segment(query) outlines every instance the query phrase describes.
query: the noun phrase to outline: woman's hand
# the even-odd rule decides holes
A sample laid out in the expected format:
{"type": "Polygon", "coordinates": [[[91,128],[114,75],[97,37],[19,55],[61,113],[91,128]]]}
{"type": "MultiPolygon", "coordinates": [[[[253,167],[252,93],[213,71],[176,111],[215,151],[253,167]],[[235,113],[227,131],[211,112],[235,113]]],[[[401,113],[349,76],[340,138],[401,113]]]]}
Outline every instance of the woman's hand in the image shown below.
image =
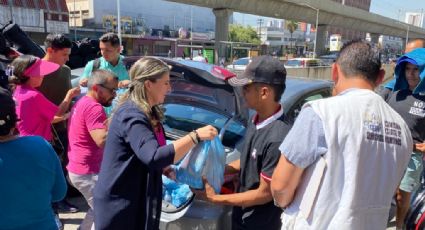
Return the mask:
{"type": "Polygon", "coordinates": [[[202,127],[196,130],[196,132],[198,136],[201,141],[204,140],[212,140],[218,133],[217,129],[210,125],[208,125],[203,127],[202,127]]]}

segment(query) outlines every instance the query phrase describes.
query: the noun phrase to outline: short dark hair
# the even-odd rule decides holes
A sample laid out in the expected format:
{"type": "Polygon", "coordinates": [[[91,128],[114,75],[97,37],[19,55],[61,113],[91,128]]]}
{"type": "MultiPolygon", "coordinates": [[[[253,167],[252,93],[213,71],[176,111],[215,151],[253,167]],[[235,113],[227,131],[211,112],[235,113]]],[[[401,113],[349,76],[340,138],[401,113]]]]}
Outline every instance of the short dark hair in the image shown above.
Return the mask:
{"type": "Polygon", "coordinates": [[[284,84],[274,84],[260,83],[254,82],[255,86],[258,90],[259,87],[268,87],[272,89],[274,93],[274,101],[276,102],[280,102],[282,96],[286,87],[286,85],[284,84]]]}
{"type": "Polygon", "coordinates": [[[108,42],[113,46],[115,47],[120,45],[120,40],[118,36],[114,33],[107,33],[103,35],[102,35],[99,40],[104,43],[108,42]]]}
{"type": "Polygon", "coordinates": [[[345,44],[341,49],[336,62],[339,66],[342,72],[347,78],[355,76],[360,76],[369,81],[373,83],[377,81],[381,66],[381,62],[379,53],[377,49],[372,47],[369,43],[361,40],[354,40],[345,44]]]}
{"type": "Polygon", "coordinates": [[[44,42],[46,49],[50,47],[51,48],[57,50],[59,50],[72,47],[72,43],[71,40],[66,37],[62,34],[58,34],[54,33],[56,34],[48,34],[44,42]]]}

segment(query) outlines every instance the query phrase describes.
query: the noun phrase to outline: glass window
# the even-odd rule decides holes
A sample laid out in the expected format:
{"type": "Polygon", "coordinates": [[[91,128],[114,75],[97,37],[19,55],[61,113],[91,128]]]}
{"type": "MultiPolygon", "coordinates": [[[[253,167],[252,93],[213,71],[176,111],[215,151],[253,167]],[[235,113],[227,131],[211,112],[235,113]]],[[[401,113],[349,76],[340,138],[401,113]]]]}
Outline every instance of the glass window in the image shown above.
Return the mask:
{"type": "Polygon", "coordinates": [[[248,65],[249,63],[249,59],[245,58],[241,59],[239,59],[234,62],[234,65],[248,65]]]}
{"type": "Polygon", "coordinates": [[[301,66],[301,64],[302,66],[301,61],[297,60],[288,60],[286,64],[284,65],[289,66],[301,66]]]}
{"type": "MultiPolygon", "coordinates": [[[[189,132],[196,129],[209,124],[215,127],[219,130],[221,130],[229,119],[230,118],[221,114],[198,107],[193,106],[189,105],[175,104],[164,104],[165,112],[165,118],[164,127],[166,131],[171,133],[176,132],[182,131],[189,132]]],[[[231,121],[228,125],[222,141],[225,146],[232,147],[242,138],[245,132],[245,128],[243,124],[242,124],[237,121],[231,121]]]]}

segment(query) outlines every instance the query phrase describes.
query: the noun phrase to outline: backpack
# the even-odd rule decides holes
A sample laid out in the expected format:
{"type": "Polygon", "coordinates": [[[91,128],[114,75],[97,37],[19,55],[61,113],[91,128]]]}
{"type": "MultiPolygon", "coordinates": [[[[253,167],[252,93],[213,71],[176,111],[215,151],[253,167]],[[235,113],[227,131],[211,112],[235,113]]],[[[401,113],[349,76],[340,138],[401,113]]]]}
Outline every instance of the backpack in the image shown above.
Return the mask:
{"type": "Polygon", "coordinates": [[[97,58],[93,60],[93,63],[92,72],[98,70],[100,67],[100,58],[97,58]]]}

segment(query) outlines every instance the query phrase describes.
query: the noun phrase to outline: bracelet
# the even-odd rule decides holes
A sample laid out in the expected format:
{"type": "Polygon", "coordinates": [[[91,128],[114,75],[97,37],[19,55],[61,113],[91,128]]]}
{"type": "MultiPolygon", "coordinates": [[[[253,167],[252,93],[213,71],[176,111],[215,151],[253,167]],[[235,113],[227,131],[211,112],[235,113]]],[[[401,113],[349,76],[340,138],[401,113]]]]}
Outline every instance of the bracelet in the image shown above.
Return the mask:
{"type": "Polygon", "coordinates": [[[196,139],[198,143],[202,141],[199,136],[198,132],[195,130],[192,131],[195,133],[196,137],[196,139]]]}
{"type": "Polygon", "coordinates": [[[199,143],[198,138],[197,140],[197,135],[195,131],[193,131],[188,134],[188,135],[191,139],[192,141],[195,145],[199,143]]]}

